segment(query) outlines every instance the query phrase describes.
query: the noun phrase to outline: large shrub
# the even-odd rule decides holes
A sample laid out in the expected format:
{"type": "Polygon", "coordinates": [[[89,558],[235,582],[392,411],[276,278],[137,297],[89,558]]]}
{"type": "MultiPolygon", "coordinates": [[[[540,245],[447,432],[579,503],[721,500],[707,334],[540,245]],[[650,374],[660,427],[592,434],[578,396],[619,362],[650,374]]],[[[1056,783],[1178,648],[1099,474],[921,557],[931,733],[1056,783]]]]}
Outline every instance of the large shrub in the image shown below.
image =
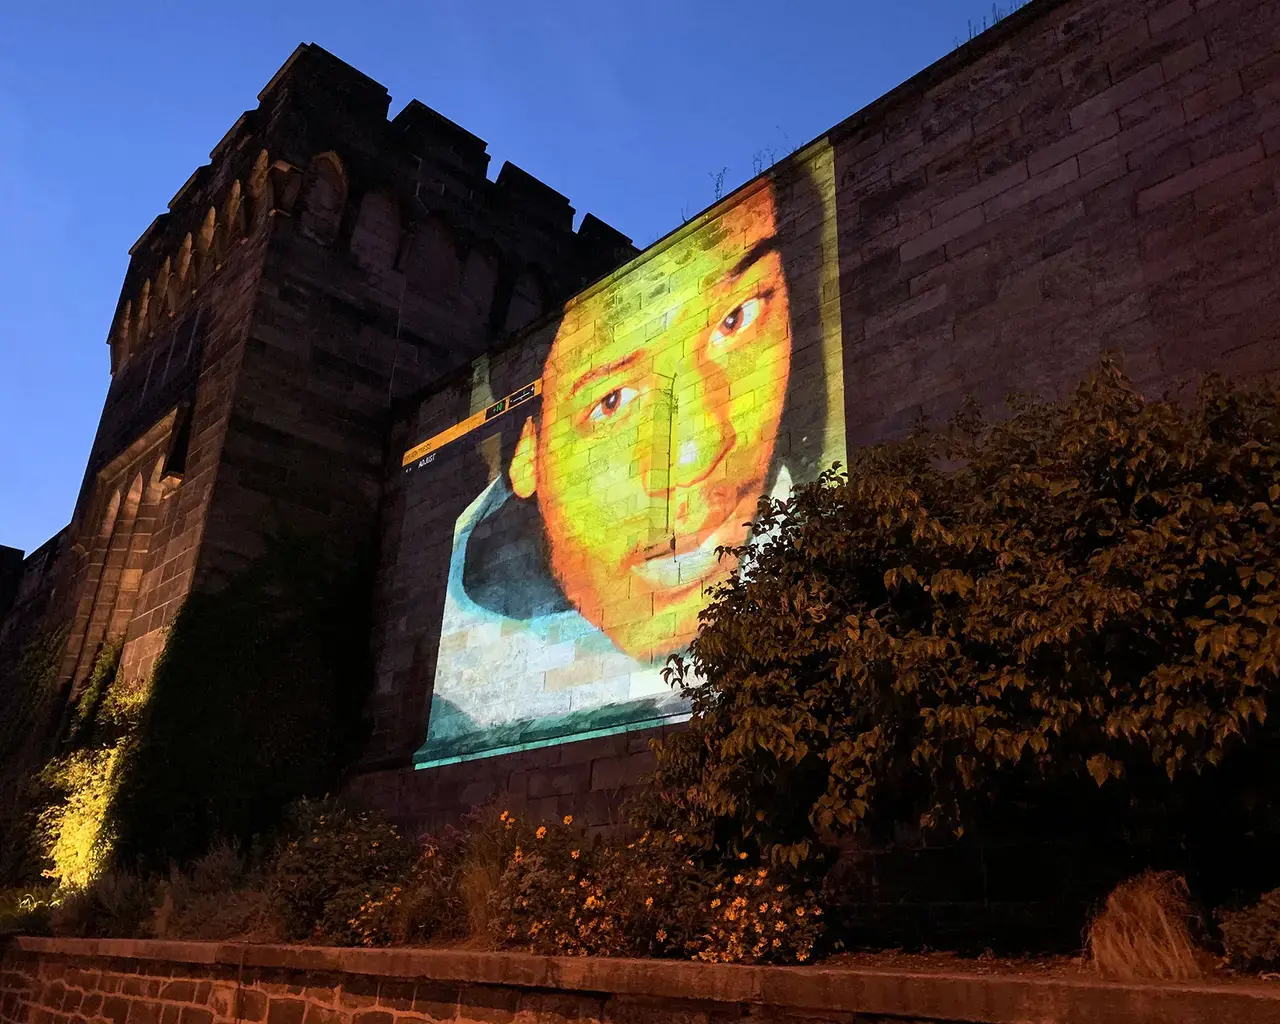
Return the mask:
{"type": "Polygon", "coordinates": [[[846,473],[831,473],[786,501],[761,501],[756,546],[738,551],[743,566],[716,595],[688,652],[671,670],[694,702],[691,728],[659,746],[659,766],[645,812],[654,826],[681,830],[706,852],[814,868],[840,839],[855,835],[891,836],[904,826],[959,832],[1020,808],[1050,827],[1117,829],[1165,837],[1189,820],[1209,824],[1234,807],[1256,828],[1273,827],[1280,583],[1280,399],[1268,390],[1237,391],[1211,378],[1188,406],[1142,399],[1109,362],[1063,403],[1017,402],[1006,421],[988,426],[969,410],[947,429],[856,452],[846,473]]]}

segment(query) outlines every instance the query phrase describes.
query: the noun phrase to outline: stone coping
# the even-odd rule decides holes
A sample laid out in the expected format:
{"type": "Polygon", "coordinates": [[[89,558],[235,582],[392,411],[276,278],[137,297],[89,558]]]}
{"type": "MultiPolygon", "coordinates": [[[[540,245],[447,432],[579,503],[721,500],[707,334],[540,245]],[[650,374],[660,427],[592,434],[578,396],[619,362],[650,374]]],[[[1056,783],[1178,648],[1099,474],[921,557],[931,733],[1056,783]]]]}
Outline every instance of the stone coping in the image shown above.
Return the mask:
{"type": "Polygon", "coordinates": [[[1064,1024],[1184,1024],[1258,1024],[1280,1022],[1280,984],[1250,981],[1207,983],[1119,983],[1100,980],[954,972],[927,972],[857,967],[772,967],[700,964],[686,961],[543,956],[448,949],[400,948],[369,949],[222,942],[12,937],[0,949],[49,956],[101,958],[366,975],[589,994],[777,1007],[809,1013],[832,1012],[1006,1024],[1057,1022],[1064,1024]]]}

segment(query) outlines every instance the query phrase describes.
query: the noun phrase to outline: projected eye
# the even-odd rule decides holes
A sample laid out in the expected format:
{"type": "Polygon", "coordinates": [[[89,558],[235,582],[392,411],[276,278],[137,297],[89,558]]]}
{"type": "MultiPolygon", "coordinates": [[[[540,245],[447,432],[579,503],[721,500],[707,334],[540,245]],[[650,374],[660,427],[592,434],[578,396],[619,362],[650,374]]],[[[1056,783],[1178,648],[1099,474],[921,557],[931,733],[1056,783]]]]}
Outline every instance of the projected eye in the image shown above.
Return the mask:
{"type": "Polygon", "coordinates": [[[747,300],[737,306],[724,317],[711,336],[711,343],[718,344],[731,340],[741,333],[757,320],[764,306],[764,296],[758,296],[747,300]]]}
{"type": "Polygon", "coordinates": [[[614,416],[623,408],[638,396],[638,392],[634,388],[622,387],[613,390],[604,396],[591,410],[589,417],[592,421],[604,421],[614,416]]]}

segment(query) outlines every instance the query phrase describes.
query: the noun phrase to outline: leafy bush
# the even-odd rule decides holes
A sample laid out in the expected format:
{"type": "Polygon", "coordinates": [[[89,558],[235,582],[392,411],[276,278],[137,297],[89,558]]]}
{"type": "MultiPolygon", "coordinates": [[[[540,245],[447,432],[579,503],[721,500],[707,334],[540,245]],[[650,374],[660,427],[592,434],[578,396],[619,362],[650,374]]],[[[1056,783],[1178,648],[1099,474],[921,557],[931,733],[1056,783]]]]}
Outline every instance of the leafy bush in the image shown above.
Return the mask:
{"type": "Polygon", "coordinates": [[[1280,889],[1274,889],[1264,894],[1258,903],[1240,910],[1222,912],[1219,916],[1224,951],[1229,962],[1239,968],[1268,968],[1280,964],[1280,889]]]}
{"type": "MultiPolygon", "coordinates": [[[[761,500],[755,546],[737,550],[742,566],[716,594],[687,655],[669,670],[693,700],[692,726],[659,746],[655,786],[644,809],[651,826],[684,832],[698,849],[820,871],[834,843],[852,834],[890,837],[902,826],[963,831],[1003,808],[1036,808],[1049,828],[1088,828],[1104,821],[1167,832],[1204,816],[1174,813],[1180,794],[1197,793],[1204,809],[1237,796],[1215,773],[1243,752],[1275,751],[1280,593],[1280,396],[1261,389],[1238,391],[1210,378],[1190,407],[1142,399],[1110,362],[1063,403],[1014,402],[1011,419],[989,426],[968,410],[949,429],[858,451],[847,473],[829,473],[787,501],[761,500]]],[[[1240,772],[1270,824],[1276,821],[1274,789],[1240,772]]]]}
{"type": "Polygon", "coordinates": [[[303,802],[295,813],[291,838],[282,844],[270,868],[268,885],[272,906],[279,915],[286,937],[296,940],[311,940],[343,945],[359,944],[364,938],[365,927],[360,922],[371,902],[387,901],[394,886],[402,881],[414,863],[414,847],[400,836],[396,829],[369,812],[353,812],[339,806],[314,805],[303,802]]]}

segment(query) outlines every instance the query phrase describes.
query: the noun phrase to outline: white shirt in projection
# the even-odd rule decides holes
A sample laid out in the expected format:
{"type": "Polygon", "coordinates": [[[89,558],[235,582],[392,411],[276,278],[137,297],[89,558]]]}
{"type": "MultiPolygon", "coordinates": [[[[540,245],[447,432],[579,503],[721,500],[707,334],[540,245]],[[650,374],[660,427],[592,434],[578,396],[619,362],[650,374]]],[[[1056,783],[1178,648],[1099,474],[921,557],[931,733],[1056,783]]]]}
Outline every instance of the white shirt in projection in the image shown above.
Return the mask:
{"type": "MultiPolygon", "coordinates": [[[[619,651],[605,634],[571,608],[564,607],[525,618],[512,617],[474,600],[464,584],[468,545],[491,527],[489,516],[512,497],[502,477],[495,480],[460,514],[455,527],[427,740],[414,759],[421,765],[471,758],[594,735],[687,720],[689,703],[661,675],[666,663],[644,664],[619,651]]],[[[791,494],[791,474],[782,466],[771,496],[781,500],[791,494]]],[[[513,577],[508,585],[518,588],[528,581],[513,577]]]]}

